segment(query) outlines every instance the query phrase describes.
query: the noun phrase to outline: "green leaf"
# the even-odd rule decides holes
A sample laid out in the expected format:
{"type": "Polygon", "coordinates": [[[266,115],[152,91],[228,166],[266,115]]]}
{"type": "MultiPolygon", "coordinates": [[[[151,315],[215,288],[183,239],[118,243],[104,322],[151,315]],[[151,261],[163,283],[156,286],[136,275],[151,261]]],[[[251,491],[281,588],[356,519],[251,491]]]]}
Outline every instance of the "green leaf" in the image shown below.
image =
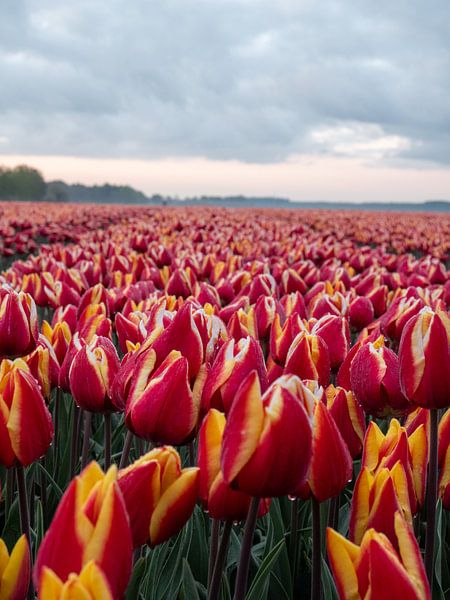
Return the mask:
{"type": "Polygon", "coordinates": [[[126,592],[126,600],[136,600],[139,596],[139,592],[142,581],[143,576],[146,570],[147,563],[144,557],[139,558],[134,567],[131,579],[126,592]]]}
{"type": "Polygon", "coordinates": [[[185,600],[200,600],[196,584],[189,565],[187,561],[183,558],[181,596],[185,600]]]}
{"type": "Polygon", "coordinates": [[[267,595],[267,593],[271,571],[285,545],[285,541],[284,538],[278,542],[267,555],[262,562],[253,581],[250,589],[246,597],[246,600],[259,600],[267,595]]]}

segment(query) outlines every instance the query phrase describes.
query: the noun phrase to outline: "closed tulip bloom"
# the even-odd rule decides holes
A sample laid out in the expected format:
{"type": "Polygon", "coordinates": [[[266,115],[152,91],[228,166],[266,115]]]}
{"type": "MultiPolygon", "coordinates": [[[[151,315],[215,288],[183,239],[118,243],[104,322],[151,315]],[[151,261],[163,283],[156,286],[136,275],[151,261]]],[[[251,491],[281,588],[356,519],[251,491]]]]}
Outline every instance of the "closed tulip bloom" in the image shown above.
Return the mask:
{"type": "Polygon", "coordinates": [[[302,382],[297,378],[281,378],[275,381],[262,396],[257,372],[253,371],[240,386],[228,416],[223,435],[221,458],[221,466],[225,482],[235,489],[257,497],[283,496],[295,490],[304,480],[308,470],[312,447],[311,416],[310,407],[305,405],[296,388],[302,382]]]}
{"type": "Polygon", "coordinates": [[[341,492],[352,477],[353,466],[352,459],[347,446],[334,420],[322,399],[316,399],[314,409],[312,434],[313,432],[312,453],[306,483],[293,492],[303,499],[307,499],[311,494],[319,503],[334,497],[341,492]]]}
{"type": "Polygon", "coordinates": [[[383,434],[377,424],[373,421],[369,424],[364,443],[364,450],[362,460],[362,468],[367,466],[371,473],[375,473],[383,468],[392,468],[399,460],[405,470],[411,507],[414,513],[418,507],[423,506],[425,497],[428,457],[428,440],[426,424],[418,424],[416,428],[410,431],[406,427],[402,427],[397,419],[392,419],[387,433],[383,434]]]}
{"type": "Polygon", "coordinates": [[[44,320],[42,326],[42,333],[50,343],[52,346],[60,366],[62,365],[70,344],[72,338],[72,334],[69,325],[64,321],[58,323],[57,322],[53,328],[48,322],[44,320]]]}
{"type": "Polygon", "coordinates": [[[288,351],[284,370],[284,374],[292,374],[297,375],[300,379],[313,380],[318,381],[320,385],[324,386],[328,385],[330,378],[330,361],[328,348],[326,343],[319,335],[309,334],[305,332],[300,332],[293,341],[288,351]]]}
{"type": "Polygon", "coordinates": [[[32,351],[36,346],[38,339],[39,332],[36,306],[34,301],[30,295],[23,292],[18,293],[5,284],[0,287],[0,358],[5,357],[12,358],[25,355],[32,351]]]}
{"type": "Polygon", "coordinates": [[[0,464],[10,467],[17,463],[27,466],[45,454],[50,446],[53,436],[53,423],[38,383],[31,374],[26,364],[20,358],[13,362],[5,360],[0,364],[0,464]]]}
{"type": "Polygon", "coordinates": [[[400,379],[402,390],[406,397],[414,404],[426,408],[445,408],[450,406],[450,319],[447,313],[440,311],[434,312],[428,307],[421,310],[419,314],[409,320],[403,331],[399,349],[400,379]]]}
{"type": "Polygon", "coordinates": [[[82,346],[74,356],[69,372],[69,381],[72,394],[77,405],[85,410],[93,412],[105,413],[117,410],[111,400],[111,387],[113,379],[120,365],[117,353],[113,344],[109,339],[95,336],[90,344],[82,346]]]}
{"type": "MultiPolygon", "coordinates": [[[[252,496],[232,489],[224,480],[220,464],[220,458],[223,434],[226,422],[226,418],[224,414],[215,409],[210,409],[203,422],[199,433],[198,444],[198,464],[200,468],[199,482],[200,486],[200,495],[204,508],[208,510],[210,516],[215,519],[230,521],[240,521],[246,519],[252,496]]],[[[266,513],[268,508],[268,502],[261,501],[260,510],[260,516],[266,513]]]]}
{"type": "Polygon", "coordinates": [[[356,400],[352,392],[339,387],[331,385],[325,390],[327,407],[335,422],[348,448],[352,458],[360,457],[363,445],[365,430],[365,423],[364,412],[356,400]]]}
{"type": "Polygon", "coordinates": [[[105,475],[97,463],[92,462],[70,483],[61,500],[51,524],[45,535],[38,552],[33,575],[35,586],[39,590],[49,577],[47,570],[51,571],[63,582],[69,580],[72,573],[79,574],[93,560],[103,573],[111,591],[112,598],[122,598],[131,573],[132,553],[132,541],[129,520],[124,500],[117,481],[117,469],[113,465],[105,475]]]}
{"type": "Polygon", "coordinates": [[[431,594],[419,548],[411,528],[402,517],[400,511],[394,514],[394,528],[397,548],[381,533],[373,529],[368,530],[363,537],[360,544],[350,542],[337,532],[329,528],[327,530],[327,549],[330,563],[340,600],[399,600],[431,600],[431,594]]]}
{"type": "Polygon", "coordinates": [[[450,510],[450,408],[445,414],[441,420],[439,426],[439,468],[440,472],[439,483],[439,494],[442,500],[443,507],[447,510],[450,510]]]}
{"type": "Polygon", "coordinates": [[[328,350],[331,369],[334,371],[338,369],[344,360],[350,348],[350,335],[348,322],[345,318],[332,315],[325,315],[313,324],[311,330],[311,334],[319,336],[323,339],[327,346],[328,350]]]}
{"type": "Polygon", "coordinates": [[[156,354],[153,348],[140,356],[136,362],[134,374],[126,405],[126,421],[128,428],[140,437],[157,443],[178,445],[186,443],[194,436],[199,416],[201,394],[204,381],[204,373],[202,369],[191,390],[189,380],[189,369],[188,360],[177,351],[171,351],[159,368],[155,368],[156,360],[156,354]]]}
{"type": "Polygon", "coordinates": [[[46,567],[43,568],[38,593],[38,600],[45,600],[115,600],[111,588],[105,575],[99,565],[94,561],[90,561],[83,568],[79,574],[71,572],[65,581],[61,580],[52,570],[46,567]]]}
{"type": "Polygon", "coordinates": [[[382,317],[380,321],[382,330],[387,336],[394,340],[399,341],[401,337],[403,330],[407,323],[413,316],[418,314],[424,306],[424,302],[421,298],[414,296],[403,296],[397,298],[382,317]]]}
{"type": "Polygon", "coordinates": [[[390,415],[400,416],[406,413],[412,407],[400,388],[398,358],[393,351],[384,346],[381,338],[377,342],[364,344],[360,347],[352,361],[350,369],[350,379],[352,390],[365,412],[376,417],[382,417],[390,415]]]}
{"type": "Polygon", "coordinates": [[[358,331],[359,331],[374,321],[374,310],[372,302],[365,296],[356,297],[350,304],[348,311],[349,322],[351,326],[358,331]]]}
{"type": "Polygon", "coordinates": [[[147,542],[153,547],[167,540],[180,531],[193,512],[198,495],[199,468],[181,468],[181,461],[178,452],[172,447],[167,446],[154,449],[141,457],[130,466],[119,471],[118,483],[123,495],[130,521],[134,547],[136,548],[147,542]]]}
{"type": "Polygon", "coordinates": [[[0,538],[0,598],[3,600],[26,600],[30,579],[31,570],[30,565],[30,551],[28,542],[26,536],[22,535],[16,543],[10,555],[4,541],[0,538]]]}
{"type": "Polygon", "coordinates": [[[362,468],[356,481],[352,501],[349,528],[349,538],[356,543],[360,543],[366,531],[372,527],[386,535],[392,543],[396,544],[394,529],[394,514],[398,510],[408,522],[412,525],[412,514],[407,477],[403,466],[399,460],[391,469],[386,467],[378,470],[373,474],[366,466],[362,468]]]}
{"type": "Polygon", "coordinates": [[[266,368],[261,348],[259,344],[253,337],[241,338],[238,343],[233,339],[227,341],[221,348],[207,376],[202,396],[202,405],[207,410],[210,406],[228,413],[230,409],[238,388],[246,377],[252,370],[256,369],[260,381],[262,392],[266,389],[268,385],[266,368]]]}
{"type": "Polygon", "coordinates": [[[60,367],[55,353],[52,346],[44,336],[40,336],[39,343],[35,350],[23,359],[28,366],[32,375],[38,382],[45,399],[50,402],[51,392],[58,384],[60,367]]]}

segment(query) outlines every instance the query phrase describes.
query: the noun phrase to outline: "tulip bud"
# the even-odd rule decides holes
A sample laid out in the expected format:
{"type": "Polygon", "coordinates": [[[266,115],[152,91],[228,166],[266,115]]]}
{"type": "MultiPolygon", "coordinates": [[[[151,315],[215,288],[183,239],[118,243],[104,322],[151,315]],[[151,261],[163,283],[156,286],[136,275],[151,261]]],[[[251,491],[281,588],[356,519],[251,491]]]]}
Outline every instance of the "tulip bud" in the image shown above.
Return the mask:
{"type": "Polygon", "coordinates": [[[44,320],[42,326],[42,333],[53,347],[56,357],[60,366],[62,365],[70,344],[72,338],[72,334],[67,323],[65,322],[56,323],[53,328],[48,322],[44,320]]]}
{"type": "Polygon", "coordinates": [[[311,334],[320,336],[326,344],[328,348],[330,367],[334,372],[342,364],[349,350],[350,344],[350,336],[348,323],[346,319],[333,315],[326,315],[316,321],[311,329],[311,334]]]}
{"type": "Polygon", "coordinates": [[[95,336],[90,344],[82,346],[75,355],[69,370],[69,380],[71,392],[77,405],[85,410],[103,413],[117,410],[111,400],[111,387],[113,379],[120,365],[115,347],[109,339],[95,336]]]}
{"type": "Polygon", "coordinates": [[[107,578],[98,564],[94,561],[90,561],[84,566],[79,574],[70,573],[66,581],[61,580],[52,570],[47,567],[43,567],[38,593],[38,600],[66,600],[70,599],[109,600],[115,600],[107,578]]]}
{"type": "MultiPolygon", "coordinates": [[[[246,518],[251,501],[251,496],[235,490],[225,483],[220,465],[220,456],[223,434],[226,422],[225,416],[215,409],[211,409],[204,419],[199,433],[198,452],[198,464],[200,468],[200,495],[204,508],[208,510],[211,517],[215,519],[230,521],[242,521],[246,518]]],[[[260,510],[260,517],[267,512],[268,506],[267,501],[261,501],[260,510]]]]}
{"type": "Polygon", "coordinates": [[[97,463],[91,462],[80,475],[74,478],[63,495],[52,522],[43,539],[37,555],[33,576],[36,589],[41,589],[43,585],[48,585],[49,573],[45,570],[51,570],[62,583],[71,579],[71,574],[81,573],[88,564],[94,561],[102,573],[111,591],[111,598],[122,598],[131,573],[132,559],[132,541],[129,520],[124,501],[117,482],[117,469],[113,465],[105,475],[97,463]]]}
{"type": "Polygon", "coordinates": [[[400,512],[396,512],[394,516],[395,546],[380,532],[370,529],[364,535],[359,546],[349,541],[332,529],[327,528],[327,549],[330,563],[340,600],[366,600],[407,598],[411,600],[431,600],[431,594],[419,548],[411,528],[403,518],[400,512]]]}
{"type": "Polygon", "coordinates": [[[53,436],[53,425],[50,413],[47,408],[38,383],[30,373],[28,367],[22,360],[19,359],[13,363],[4,359],[0,366],[0,406],[1,410],[0,429],[0,463],[7,467],[11,467],[17,462],[25,466],[30,464],[45,454],[51,443],[53,436]]]}
{"type": "Polygon", "coordinates": [[[30,580],[30,552],[28,540],[23,534],[16,543],[10,555],[4,541],[0,538],[0,597],[5,600],[24,600],[27,596],[30,580]]]}
{"type": "Polygon", "coordinates": [[[256,497],[266,497],[286,495],[299,486],[305,478],[309,464],[312,440],[310,416],[295,388],[294,378],[281,378],[274,382],[262,397],[258,375],[254,370],[244,381],[238,390],[230,411],[224,431],[221,456],[221,466],[225,482],[233,488],[256,497]]]}
{"type": "Polygon", "coordinates": [[[60,367],[55,353],[50,343],[44,336],[40,336],[39,344],[33,352],[23,359],[29,368],[32,375],[38,382],[44,397],[49,402],[51,397],[51,392],[58,384],[60,367]]]}
{"type": "Polygon", "coordinates": [[[314,408],[312,434],[312,455],[309,467],[306,484],[298,488],[296,492],[302,499],[306,499],[312,494],[319,503],[338,495],[351,479],[353,466],[352,459],[347,446],[334,420],[322,399],[316,399],[314,408]]]}
{"type": "Polygon", "coordinates": [[[155,369],[156,361],[156,353],[152,348],[137,358],[132,384],[128,396],[126,408],[126,422],[128,427],[138,436],[157,443],[180,445],[188,442],[194,434],[199,415],[201,393],[204,381],[204,370],[200,371],[192,390],[190,386],[188,375],[188,361],[180,352],[173,350],[166,358],[159,367],[155,369]]]}
{"type": "Polygon", "coordinates": [[[348,311],[349,321],[351,326],[358,331],[369,325],[374,319],[374,310],[372,302],[365,296],[356,297],[350,304],[348,311]]]}
{"type": "Polygon", "coordinates": [[[319,335],[309,334],[305,332],[300,332],[293,341],[289,349],[286,359],[284,373],[297,375],[299,378],[318,381],[320,385],[324,386],[328,384],[330,379],[330,362],[328,348],[325,342],[319,335]]]}
{"type": "Polygon", "coordinates": [[[228,413],[238,389],[242,382],[251,371],[256,368],[263,393],[268,386],[266,369],[260,345],[255,339],[248,337],[240,340],[236,343],[234,339],[227,341],[220,349],[208,375],[203,389],[202,404],[206,411],[211,406],[228,413]]]}
{"type": "Polygon", "coordinates": [[[8,357],[12,358],[25,355],[32,351],[36,346],[39,333],[36,306],[34,301],[30,295],[23,292],[18,293],[5,284],[0,287],[0,357],[8,357]]]}
{"type": "Polygon", "coordinates": [[[446,412],[440,422],[439,427],[439,459],[438,461],[440,473],[439,482],[439,494],[442,499],[443,506],[446,510],[450,510],[450,409],[446,411],[446,412]]]}
{"type": "Polygon", "coordinates": [[[350,380],[352,389],[358,401],[366,413],[379,417],[390,415],[404,415],[410,408],[410,403],[400,390],[398,359],[393,351],[384,346],[382,338],[374,342],[365,343],[359,348],[351,363],[350,372],[350,380]]]}
{"type": "Polygon", "coordinates": [[[403,393],[413,404],[426,408],[445,408],[450,406],[450,317],[442,311],[433,312],[430,308],[424,308],[415,316],[409,320],[403,331],[399,350],[400,380],[403,393]]]}
{"type": "Polygon", "coordinates": [[[178,532],[188,520],[194,509],[198,493],[199,468],[182,469],[179,453],[173,447],[160,447],[153,450],[141,457],[131,465],[119,472],[118,483],[123,495],[130,521],[134,547],[138,548],[147,541],[151,546],[155,546],[167,540],[178,532]]]}
{"type": "Polygon", "coordinates": [[[348,448],[351,455],[354,459],[360,456],[362,450],[365,430],[365,422],[364,413],[362,409],[358,404],[352,392],[340,387],[335,387],[331,384],[326,390],[326,395],[327,407],[335,422],[348,448]]]}

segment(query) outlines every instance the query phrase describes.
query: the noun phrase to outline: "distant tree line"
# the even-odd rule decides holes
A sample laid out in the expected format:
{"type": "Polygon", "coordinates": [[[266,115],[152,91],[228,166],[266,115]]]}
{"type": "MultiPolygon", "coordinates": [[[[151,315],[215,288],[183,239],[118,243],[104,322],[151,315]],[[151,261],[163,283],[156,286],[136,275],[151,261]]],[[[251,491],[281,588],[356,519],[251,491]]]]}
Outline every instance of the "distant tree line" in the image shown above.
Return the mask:
{"type": "Polygon", "coordinates": [[[26,165],[22,165],[12,168],[4,167],[0,165],[0,199],[5,200],[43,200],[46,194],[47,188],[45,181],[39,171],[26,165]]]}

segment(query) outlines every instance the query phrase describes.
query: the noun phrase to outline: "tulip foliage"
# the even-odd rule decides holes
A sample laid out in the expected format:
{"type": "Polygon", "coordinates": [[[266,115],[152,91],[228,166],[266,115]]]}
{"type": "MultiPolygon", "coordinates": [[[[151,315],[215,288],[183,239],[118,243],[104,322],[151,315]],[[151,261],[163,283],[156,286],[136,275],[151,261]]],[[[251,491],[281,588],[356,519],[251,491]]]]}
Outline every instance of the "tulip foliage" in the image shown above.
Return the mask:
{"type": "Polygon", "coordinates": [[[0,552],[0,600],[148,600],[292,599],[355,600],[445,600],[450,592],[450,219],[445,215],[266,210],[258,213],[217,208],[62,206],[0,204],[0,552]]]}

